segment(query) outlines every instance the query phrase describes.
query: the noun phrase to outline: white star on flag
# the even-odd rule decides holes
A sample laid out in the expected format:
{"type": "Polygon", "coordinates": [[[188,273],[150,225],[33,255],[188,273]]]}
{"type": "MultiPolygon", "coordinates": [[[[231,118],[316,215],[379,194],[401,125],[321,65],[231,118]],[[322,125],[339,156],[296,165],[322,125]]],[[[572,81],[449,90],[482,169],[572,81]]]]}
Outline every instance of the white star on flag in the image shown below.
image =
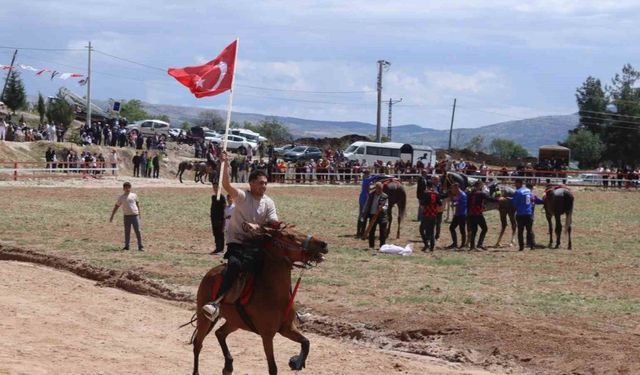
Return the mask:
{"type": "Polygon", "coordinates": [[[201,88],[203,88],[204,82],[204,81],[201,77],[198,77],[197,81],[196,79],[196,87],[201,88]]]}

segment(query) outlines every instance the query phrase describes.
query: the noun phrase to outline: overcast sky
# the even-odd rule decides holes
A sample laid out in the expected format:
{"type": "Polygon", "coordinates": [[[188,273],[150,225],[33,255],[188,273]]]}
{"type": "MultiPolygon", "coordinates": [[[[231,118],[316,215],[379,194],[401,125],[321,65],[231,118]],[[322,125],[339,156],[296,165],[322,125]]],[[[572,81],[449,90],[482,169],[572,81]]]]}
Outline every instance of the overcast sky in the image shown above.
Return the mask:
{"type": "MultiPolygon", "coordinates": [[[[228,94],[198,100],[166,73],[166,68],[187,66],[211,60],[236,37],[240,37],[239,57],[234,104],[237,111],[325,120],[351,120],[376,123],[376,60],[384,59],[392,63],[383,80],[383,100],[403,98],[403,102],[393,107],[394,125],[411,124],[441,129],[448,127],[453,99],[457,97],[456,127],[471,127],[541,115],[575,113],[575,90],[590,74],[607,82],[627,62],[639,68],[640,2],[623,0],[538,1],[534,2],[486,0],[470,2],[452,1],[297,0],[293,1],[176,1],[167,6],[156,0],[61,1],[35,0],[20,2],[0,1],[0,46],[39,48],[81,49],[91,40],[95,50],[150,66],[135,65],[97,52],[93,54],[92,96],[96,98],[136,98],[153,103],[225,108],[228,94]]],[[[87,73],[87,51],[49,51],[19,50],[17,63],[66,72],[87,73]]],[[[83,96],[86,90],[73,81],[52,80],[23,71],[23,77],[29,94],[53,95],[62,84],[83,96]]],[[[0,48],[0,64],[10,64],[12,50],[0,48]]],[[[387,105],[383,106],[383,125],[387,117],[387,105]]]]}

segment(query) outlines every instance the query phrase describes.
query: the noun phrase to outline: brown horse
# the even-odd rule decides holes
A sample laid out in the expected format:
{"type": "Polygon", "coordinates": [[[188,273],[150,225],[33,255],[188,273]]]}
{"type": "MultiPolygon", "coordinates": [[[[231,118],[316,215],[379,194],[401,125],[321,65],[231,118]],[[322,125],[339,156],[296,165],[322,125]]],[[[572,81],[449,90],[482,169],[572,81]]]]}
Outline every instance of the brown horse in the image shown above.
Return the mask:
{"type": "Polygon", "coordinates": [[[407,196],[405,189],[400,181],[393,181],[383,185],[383,191],[388,197],[388,213],[389,217],[388,224],[387,233],[390,233],[392,221],[392,216],[393,208],[396,204],[398,207],[398,215],[397,240],[400,236],[400,229],[402,220],[405,215],[405,212],[407,196]]]}
{"type": "Polygon", "coordinates": [[[194,166],[192,162],[190,161],[183,161],[181,162],[180,162],[178,167],[178,171],[176,175],[179,179],[180,183],[183,183],[182,178],[183,173],[187,170],[192,170],[194,166]]]}
{"type": "MultiPolygon", "coordinates": [[[[305,362],[309,352],[310,342],[298,330],[295,323],[295,308],[288,311],[291,289],[291,272],[294,265],[305,267],[321,262],[327,251],[327,243],[296,231],[291,226],[275,230],[263,227],[261,244],[265,254],[263,266],[260,272],[255,276],[253,292],[247,304],[242,306],[223,299],[219,316],[225,318],[225,322],[215,333],[223,353],[225,361],[222,375],[231,375],[233,371],[233,359],[226,342],[226,336],[239,329],[255,332],[261,336],[268,363],[269,375],[278,374],[274,356],[273,339],[276,333],[301,344],[301,353],[290,358],[289,365],[293,370],[300,370],[305,367],[305,362]]],[[[210,270],[201,281],[197,295],[197,308],[196,313],[197,325],[192,337],[194,360],[193,375],[198,375],[199,354],[204,340],[217,321],[212,322],[205,317],[202,307],[213,300],[213,291],[215,279],[226,267],[222,265],[210,270]]]]}
{"type": "Polygon", "coordinates": [[[566,215],[566,219],[565,223],[568,236],[568,249],[572,250],[571,233],[572,216],[574,201],[574,196],[568,188],[564,187],[548,187],[545,192],[544,205],[548,225],[549,235],[549,248],[551,248],[553,243],[553,232],[552,217],[555,217],[556,250],[560,246],[562,230],[561,218],[562,214],[566,215]]]}
{"type": "Polygon", "coordinates": [[[179,179],[181,183],[183,183],[182,178],[183,173],[187,170],[195,170],[194,181],[196,183],[200,182],[204,185],[208,180],[211,181],[212,179],[212,168],[205,162],[195,161],[197,162],[187,161],[182,161],[178,167],[178,171],[176,175],[179,179]]]}

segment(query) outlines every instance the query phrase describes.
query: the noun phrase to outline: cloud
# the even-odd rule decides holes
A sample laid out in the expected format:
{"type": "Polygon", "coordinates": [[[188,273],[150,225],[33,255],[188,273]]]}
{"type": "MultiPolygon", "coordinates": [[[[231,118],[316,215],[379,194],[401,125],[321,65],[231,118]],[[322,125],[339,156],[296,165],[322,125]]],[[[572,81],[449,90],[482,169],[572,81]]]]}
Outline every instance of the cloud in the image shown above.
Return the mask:
{"type": "Polygon", "coordinates": [[[489,71],[480,70],[468,75],[450,71],[427,71],[424,73],[429,85],[434,87],[436,90],[454,93],[458,92],[471,93],[476,94],[485,91],[489,88],[498,89],[504,86],[504,83],[496,73],[489,71]]]}

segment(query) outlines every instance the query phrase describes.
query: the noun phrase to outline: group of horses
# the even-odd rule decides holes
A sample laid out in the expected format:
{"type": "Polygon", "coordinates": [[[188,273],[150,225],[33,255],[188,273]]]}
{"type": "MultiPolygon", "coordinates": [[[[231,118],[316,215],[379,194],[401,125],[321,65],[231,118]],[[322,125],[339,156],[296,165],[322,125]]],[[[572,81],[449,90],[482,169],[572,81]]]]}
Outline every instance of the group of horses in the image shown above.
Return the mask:
{"type": "MultiPolygon", "coordinates": [[[[547,186],[544,195],[544,209],[548,225],[549,241],[548,248],[553,247],[553,234],[556,234],[555,249],[560,247],[563,227],[562,222],[562,215],[565,215],[565,226],[568,236],[568,249],[572,249],[571,231],[574,197],[572,193],[566,186],[547,186]]],[[[515,243],[516,229],[516,210],[510,199],[516,191],[513,187],[493,182],[489,187],[491,196],[499,196],[503,198],[486,204],[486,210],[498,210],[500,219],[501,229],[495,247],[500,247],[506,228],[510,223],[511,229],[511,246],[515,243]]],[[[398,207],[396,239],[400,238],[400,228],[406,209],[407,193],[402,183],[396,179],[390,178],[383,182],[383,192],[388,195],[389,209],[388,234],[391,230],[394,205],[398,207]]],[[[462,191],[469,190],[478,179],[456,172],[446,172],[441,175],[441,192],[445,197],[445,202],[448,207],[451,200],[451,187],[453,183],[457,183],[462,191]]]]}
{"type": "MultiPolygon", "coordinates": [[[[261,336],[270,375],[277,375],[277,368],[274,355],[273,337],[277,333],[301,345],[300,353],[290,358],[288,367],[297,371],[305,367],[310,348],[310,342],[297,328],[296,312],[293,302],[297,288],[291,290],[291,274],[294,267],[308,268],[321,263],[328,252],[326,242],[295,230],[293,226],[282,225],[278,228],[262,227],[257,235],[256,246],[264,249],[264,261],[261,271],[254,276],[250,298],[241,303],[237,291],[245,289],[241,280],[221,302],[220,316],[213,321],[207,320],[201,307],[214,300],[216,293],[216,284],[224,271],[225,265],[214,267],[202,279],[197,292],[197,303],[195,317],[187,324],[196,322],[191,340],[194,358],[193,375],[199,375],[199,357],[204,341],[221,317],[226,321],[215,332],[224,357],[223,375],[231,375],[233,371],[233,359],[226,341],[228,335],[240,329],[256,333],[261,336]]],[[[551,217],[556,217],[556,248],[560,247],[560,237],[562,230],[561,215],[566,215],[566,226],[569,236],[568,248],[571,249],[571,219],[573,208],[573,194],[566,187],[558,186],[545,190],[544,206],[549,227],[549,248],[553,242],[551,217]]],[[[509,199],[515,191],[511,187],[492,184],[491,193],[500,192],[503,198],[487,206],[487,210],[496,209],[500,212],[502,227],[497,246],[505,232],[508,217],[511,223],[513,244],[516,224],[515,210],[509,199]]],[[[401,223],[406,211],[407,193],[401,181],[390,178],[383,182],[383,191],[388,195],[389,209],[389,229],[391,229],[391,218],[394,206],[398,207],[398,226],[396,235],[399,239],[401,223]]],[[[442,193],[450,199],[452,183],[458,183],[462,190],[469,188],[474,182],[473,178],[454,172],[447,172],[442,175],[442,193]]],[[[195,169],[200,172],[200,182],[210,172],[204,162],[195,164],[183,161],[179,171],[179,177],[186,170],[195,169]]]]}
{"type": "Polygon", "coordinates": [[[178,167],[178,171],[176,175],[179,179],[180,183],[183,183],[182,177],[185,171],[189,170],[194,170],[194,180],[196,183],[200,182],[203,184],[213,181],[214,177],[214,171],[208,163],[203,161],[181,161],[178,167]]]}
{"type": "MultiPolygon", "coordinates": [[[[554,248],[559,248],[561,243],[561,238],[563,227],[561,218],[565,214],[565,226],[568,237],[568,249],[572,248],[571,234],[572,226],[572,219],[574,203],[574,195],[567,187],[560,185],[547,185],[543,198],[543,205],[548,225],[549,242],[548,247],[553,247],[553,234],[557,235],[554,248]]],[[[507,217],[512,227],[512,234],[510,244],[513,245],[516,231],[515,207],[510,200],[515,192],[513,187],[494,182],[489,185],[489,195],[494,196],[498,195],[502,198],[495,202],[488,202],[486,206],[486,210],[498,210],[500,215],[501,227],[501,231],[497,241],[495,247],[500,247],[502,238],[507,226],[507,217]]],[[[477,180],[477,178],[473,178],[460,173],[452,172],[447,172],[442,175],[442,192],[450,198],[451,190],[450,188],[453,183],[457,183],[462,191],[470,189],[477,180]]]]}

